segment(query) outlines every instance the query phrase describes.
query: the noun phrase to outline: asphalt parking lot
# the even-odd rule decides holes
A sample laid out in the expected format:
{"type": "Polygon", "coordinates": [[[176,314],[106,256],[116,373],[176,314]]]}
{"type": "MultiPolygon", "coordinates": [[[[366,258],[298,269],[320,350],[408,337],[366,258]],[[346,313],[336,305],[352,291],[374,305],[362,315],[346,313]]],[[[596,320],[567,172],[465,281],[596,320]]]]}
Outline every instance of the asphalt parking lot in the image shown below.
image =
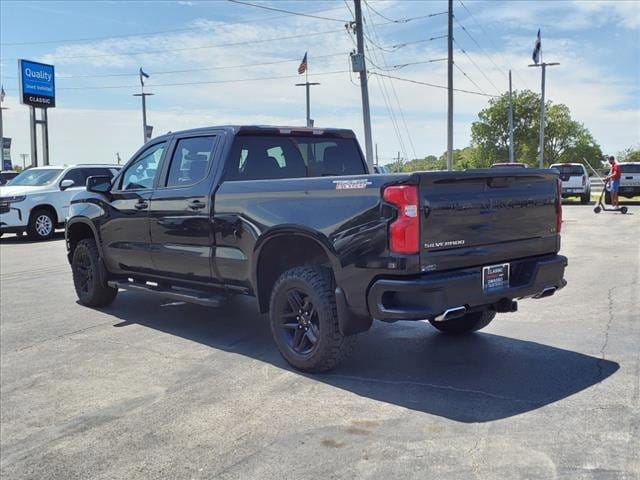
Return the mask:
{"type": "Polygon", "coordinates": [[[568,286],[551,299],[523,301],[517,314],[502,314],[484,331],[463,339],[447,338],[423,322],[376,323],[374,330],[362,335],[353,356],[332,373],[312,376],[290,370],[274,348],[266,319],[258,314],[253,299],[237,297],[219,310],[169,301],[139,293],[121,292],[111,308],[93,310],[77,305],[62,237],[43,243],[29,243],[12,235],[0,239],[0,351],[1,475],[3,479],[330,479],[345,478],[534,479],[640,479],[640,206],[632,206],[628,215],[592,212],[592,206],[569,205],[564,208],[563,253],[569,257],[568,286]]]}

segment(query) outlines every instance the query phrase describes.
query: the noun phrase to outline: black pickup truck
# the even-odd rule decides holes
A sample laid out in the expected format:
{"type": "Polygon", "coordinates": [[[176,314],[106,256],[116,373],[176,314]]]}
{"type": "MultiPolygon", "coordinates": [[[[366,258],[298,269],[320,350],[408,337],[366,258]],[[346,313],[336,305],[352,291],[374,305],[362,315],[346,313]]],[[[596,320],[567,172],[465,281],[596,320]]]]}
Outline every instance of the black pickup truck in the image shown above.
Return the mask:
{"type": "Polygon", "coordinates": [[[419,172],[403,174],[370,174],[352,130],[246,126],[222,126],[171,133],[151,141],[138,151],[116,177],[89,177],[86,191],[74,197],[66,224],[66,242],[75,288],[82,305],[97,307],[111,303],[120,289],[138,289],[204,305],[216,305],[230,294],[255,295],[261,312],[268,312],[273,337],[284,358],[297,369],[320,372],[332,368],[349,352],[356,334],[370,329],[373,319],[390,322],[401,320],[428,320],[438,329],[451,335],[472,332],[487,326],[498,312],[515,312],[518,299],[548,297],[567,284],[563,278],[567,259],[560,255],[561,195],[557,171],[536,169],[492,169],[455,172],[419,172]]]}

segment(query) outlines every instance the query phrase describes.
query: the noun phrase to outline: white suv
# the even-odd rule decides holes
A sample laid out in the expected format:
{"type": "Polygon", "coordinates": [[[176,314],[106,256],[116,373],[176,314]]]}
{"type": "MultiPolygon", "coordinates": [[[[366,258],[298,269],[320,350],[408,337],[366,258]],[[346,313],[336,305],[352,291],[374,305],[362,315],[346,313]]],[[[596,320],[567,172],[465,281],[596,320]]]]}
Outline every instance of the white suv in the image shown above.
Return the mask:
{"type": "Polygon", "coordinates": [[[36,240],[43,240],[49,238],[53,235],[55,228],[63,226],[67,215],[71,198],[79,191],[85,189],[87,176],[107,175],[113,177],[121,167],[114,165],[77,165],[75,166],[51,166],[30,168],[22,172],[10,181],[9,185],[0,187],[0,235],[11,232],[20,234],[26,231],[30,238],[36,240]]]}
{"type": "Polygon", "coordinates": [[[563,163],[550,165],[550,168],[558,170],[560,174],[560,178],[562,182],[562,198],[573,197],[580,197],[582,204],[588,204],[591,200],[591,182],[587,171],[584,165],[579,163],[563,163]]]}

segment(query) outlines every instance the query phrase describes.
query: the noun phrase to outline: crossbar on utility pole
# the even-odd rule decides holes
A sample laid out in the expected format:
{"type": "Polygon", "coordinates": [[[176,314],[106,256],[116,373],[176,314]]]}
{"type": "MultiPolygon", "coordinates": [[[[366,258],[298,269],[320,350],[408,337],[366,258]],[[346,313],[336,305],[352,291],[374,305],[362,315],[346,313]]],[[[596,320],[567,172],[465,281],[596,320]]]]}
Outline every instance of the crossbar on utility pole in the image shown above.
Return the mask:
{"type": "Polygon", "coordinates": [[[509,131],[509,162],[512,163],[514,162],[514,151],[513,128],[513,112],[512,89],[512,79],[511,70],[509,70],[509,131]]]}
{"type": "Polygon", "coordinates": [[[298,83],[294,85],[299,86],[306,86],[306,127],[313,127],[312,123],[310,111],[310,86],[321,85],[317,82],[310,82],[306,81],[305,83],[298,83]]]}
{"type": "Polygon", "coordinates": [[[538,64],[531,64],[527,66],[532,67],[542,67],[541,80],[541,94],[540,117],[539,149],[539,168],[544,168],[544,143],[545,115],[545,88],[546,66],[556,66],[561,64],[557,62],[547,63],[543,62],[538,64]]]}
{"type": "Polygon", "coordinates": [[[363,26],[361,6],[361,0],[354,0],[355,12],[355,23],[357,46],[357,54],[359,66],[359,73],[361,90],[363,114],[365,141],[365,150],[366,158],[370,171],[373,171],[373,147],[371,129],[371,124],[369,100],[367,71],[364,50],[364,43],[363,26]]]}
{"type": "Polygon", "coordinates": [[[451,171],[453,168],[453,0],[448,0],[448,65],[447,69],[448,85],[448,98],[447,121],[447,170],[451,171]]]}

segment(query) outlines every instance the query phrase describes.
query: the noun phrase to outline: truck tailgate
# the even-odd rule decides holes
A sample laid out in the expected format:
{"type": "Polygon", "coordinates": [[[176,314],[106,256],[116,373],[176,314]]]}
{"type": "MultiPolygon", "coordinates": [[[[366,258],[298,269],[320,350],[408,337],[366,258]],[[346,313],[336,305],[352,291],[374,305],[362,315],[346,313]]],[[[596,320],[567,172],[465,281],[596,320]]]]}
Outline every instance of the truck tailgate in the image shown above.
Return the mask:
{"type": "Polygon", "coordinates": [[[421,263],[423,271],[442,270],[483,264],[540,254],[556,252],[559,248],[559,238],[557,230],[558,202],[558,175],[550,170],[536,169],[502,172],[491,169],[442,174],[436,173],[420,173],[421,241],[421,263]]]}

